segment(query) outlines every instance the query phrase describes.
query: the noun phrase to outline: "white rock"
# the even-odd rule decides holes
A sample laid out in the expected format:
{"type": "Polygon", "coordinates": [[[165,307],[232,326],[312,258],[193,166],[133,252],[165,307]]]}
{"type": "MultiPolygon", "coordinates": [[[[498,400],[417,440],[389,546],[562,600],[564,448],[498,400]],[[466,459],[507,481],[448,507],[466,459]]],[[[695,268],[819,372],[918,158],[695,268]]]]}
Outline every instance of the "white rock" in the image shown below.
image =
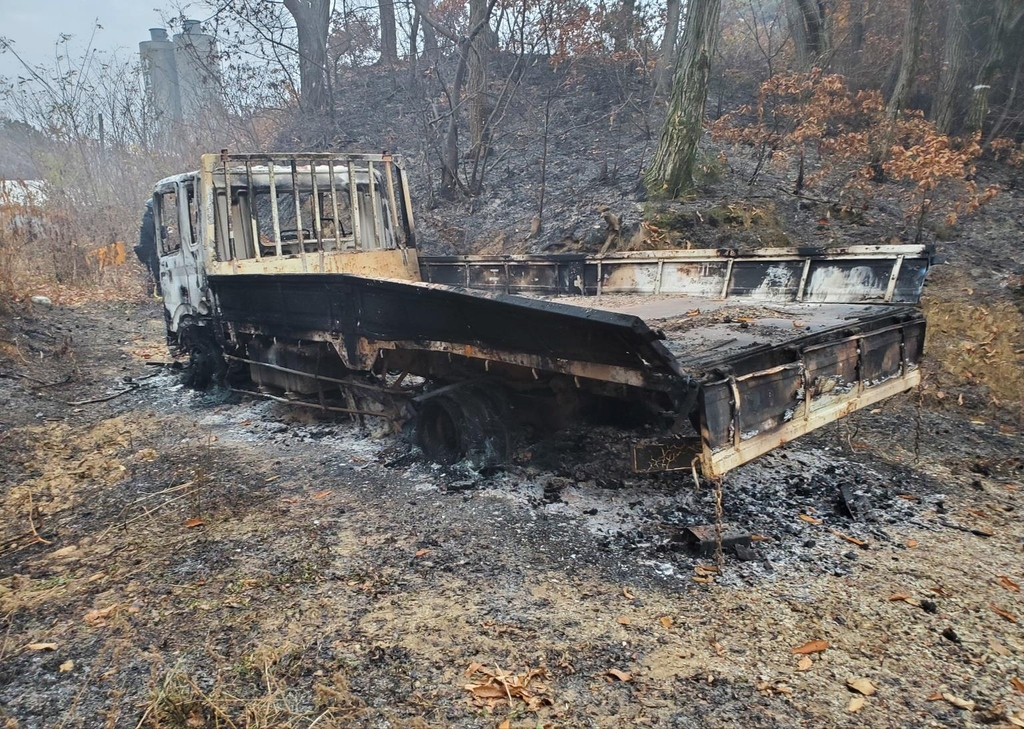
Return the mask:
{"type": "Polygon", "coordinates": [[[45,296],[40,295],[36,295],[31,297],[31,302],[34,304],[52,307],[52,303],[51,299],[45,296]]]}

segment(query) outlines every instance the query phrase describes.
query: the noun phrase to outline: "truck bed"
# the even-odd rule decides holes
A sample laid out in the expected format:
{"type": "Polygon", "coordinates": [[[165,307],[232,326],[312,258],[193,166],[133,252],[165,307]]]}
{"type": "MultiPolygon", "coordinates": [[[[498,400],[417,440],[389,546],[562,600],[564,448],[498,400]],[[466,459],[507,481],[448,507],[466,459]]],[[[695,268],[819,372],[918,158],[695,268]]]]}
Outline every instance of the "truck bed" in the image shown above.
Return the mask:
{"type": "MultiPolygon", "coordinates": [[[[687,469],[696,457],[707,475],[719,475],[809,431],[917,385],[925,330],[924,317],[911,305],[854,301],[847,287],[840,303],[819,303],[829,292],[819,289],[817,301],[793,301],[790,294],[758,298],[752,286],[746,293],[723,298],[640,293],[538,298],[446,285],[334,274],[212,275],[209,281],[224,321],[274,336],[334,342],[349,368],[369,370],[385,350],[439,354],[483,363],[498,363],[548,375],[565,375],[660,392],[671,398],[682,421],[688,418],[699,427],[699,437],[636,444],[635,467],[639,470],[687,469]]],[[[878,286],[860,288],[877,301],[878,286]]]]}

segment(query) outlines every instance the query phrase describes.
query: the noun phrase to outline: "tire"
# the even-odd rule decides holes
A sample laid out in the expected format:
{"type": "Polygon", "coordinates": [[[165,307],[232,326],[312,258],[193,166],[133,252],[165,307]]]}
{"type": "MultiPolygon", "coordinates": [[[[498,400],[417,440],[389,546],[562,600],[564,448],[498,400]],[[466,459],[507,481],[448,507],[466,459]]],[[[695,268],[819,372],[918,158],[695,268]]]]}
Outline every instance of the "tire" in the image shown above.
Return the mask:
{"type": "Polygon", "coordinates": [[[492,468],[506,463],[512,450],[509,426],[509,409],[503,391],[496,385],[471,384],[451,386],[424,398],[418,408],[416,419],[416,441],[428,459],[443,465],[451,465],[463,460],[475,469],[492,468]]]}
{"type": "Polygon", "coordinates": [[[181,344],[189,352],[189,363],[184,374],[184,382],[188,387],[199,390],[204,390],[215,384],[222,385],[227,369],[227,364],[218,345],[208,327],[203,327],[191,323],[182,329],[181,344]]]}

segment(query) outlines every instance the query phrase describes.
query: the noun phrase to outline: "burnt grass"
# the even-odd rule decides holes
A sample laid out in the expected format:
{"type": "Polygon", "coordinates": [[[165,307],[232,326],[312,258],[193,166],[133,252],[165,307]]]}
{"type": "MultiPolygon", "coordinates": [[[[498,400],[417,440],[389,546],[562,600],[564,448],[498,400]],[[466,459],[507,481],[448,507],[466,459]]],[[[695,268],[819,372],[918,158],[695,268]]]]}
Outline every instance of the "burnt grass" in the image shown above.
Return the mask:
{"type": "Polygon", "coordinates": [[[714,494],[708,483],[696,490],[688,473],[639,476],[628,469],[628,431],[574,428],[539,442],[522,441],[512,465],[488,475],[427,464],[400,435],[374,439],[348,420],[326,420],[223,392],[182,389],[172,368],[148,366],[140,355],[160,350],[159,316],[155,304],[105,304],[22,311],[11,327],[55,334],[36,342],[34,357],[5,362],[0,447],[5,494],[1,589],[0,710],[10,726],[242,726],[491,727],[510,719],[510,726],[750,726],[977,725],[997,721],[1021,702],[1008,679],[1023,672],[1018,626],[992,609],[1020,616],[1020,597],[998,578],[1021,582],[1020,436],[970,416],[921,407],[919,396],[901,396],[774,452],[727,476],[723,486],[724,520],[760,537],[742,557],[727,551],[722,574],[707,576],[716,559],[696,556],[683,544],[684,527],[714,521],[714,494]],[[473,703],[465,671],[473,661],[514,674],[544,667],[542,702],[531,712],[521,699],[473,703]],[[869,677],[879,690],[856,715],[848,712],[847,678],[869,677]],[[793,649],[815,638],[830,644],[801,672],[793,649]],[[978,702],[974,713],[928,698],[937,691],[978,702]],[[139,388],[104,403],[65,405],[122,388],[127,381],[139,388]],[[853,514],[840,491],[856,494],[853,514]],[[28,648],[32,643],[56,643],[56,650],[28,648]],[[26,483],[34,498],[30,525],[26,483]]]}

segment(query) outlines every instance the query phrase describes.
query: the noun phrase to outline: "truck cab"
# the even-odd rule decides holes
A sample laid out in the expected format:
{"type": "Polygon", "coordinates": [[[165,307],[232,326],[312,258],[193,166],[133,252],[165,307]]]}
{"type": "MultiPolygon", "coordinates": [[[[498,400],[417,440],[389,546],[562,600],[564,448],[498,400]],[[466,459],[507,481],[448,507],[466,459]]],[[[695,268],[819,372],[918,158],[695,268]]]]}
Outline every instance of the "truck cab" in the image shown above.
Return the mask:
{"type": "Polygon", "coordinates": [[[419,282],[412,208],[407,178],[400,159],[388,154],[271,154],[231,155],[224,153],[202,155],[199,170],[166,178],[156,184],[153,195],[154,224],[160,261],[159,276],[167,314],[169,335],[180,335],[184,327],[207,324],[213,311],[208,276],[301,273],[346,273],[419,282]]]}

